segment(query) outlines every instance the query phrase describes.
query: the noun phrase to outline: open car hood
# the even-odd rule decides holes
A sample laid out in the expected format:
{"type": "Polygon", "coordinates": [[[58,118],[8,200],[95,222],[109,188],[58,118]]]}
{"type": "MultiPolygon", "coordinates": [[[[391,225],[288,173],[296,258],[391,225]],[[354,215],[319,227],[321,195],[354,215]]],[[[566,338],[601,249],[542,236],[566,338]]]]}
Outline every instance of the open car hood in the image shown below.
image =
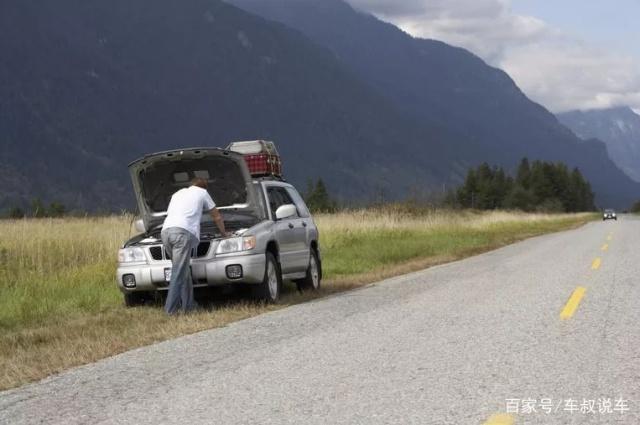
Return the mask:
{"type": "Polygon", "coordinates": [[[260,213],[258,201],[246,163],[242,155],[217,148],[190,148],[150,154],[129,164],[129,168],[140,214],[147,232],[161,225],[164,221],[171,197],[176,191],[190,186],[190,182],[195,176],[207,179],[209,183],[208,190],[219,209],[239,210],[259,217],[260,213]]]}

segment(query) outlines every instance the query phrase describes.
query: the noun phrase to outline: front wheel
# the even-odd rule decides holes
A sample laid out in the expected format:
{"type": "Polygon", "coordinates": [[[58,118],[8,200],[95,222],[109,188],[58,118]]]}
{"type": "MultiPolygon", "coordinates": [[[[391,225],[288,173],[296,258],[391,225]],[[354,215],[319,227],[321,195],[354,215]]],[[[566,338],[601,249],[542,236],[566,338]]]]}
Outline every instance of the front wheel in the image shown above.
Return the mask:
{"type": "Polygon", "coordinates": [[[316,250],[312,249],[310,253],[310,259],[305,278],[298,281],[296,283],[299,291],[309,290],[316,291],[320,290],[321,280],[321,267],[316,250]]]}
{"type": "Polygon", "coordinates": [[[265,254],[266,259],[265,266],[265,272],[262,283],[260,283],[256,289],[256,295],[258,299],[265,301],[269,303],[274,303],[278,301],[280,297],[282,288],[282,278],[279,265],[275,257],[270,251],[265,254]]]}

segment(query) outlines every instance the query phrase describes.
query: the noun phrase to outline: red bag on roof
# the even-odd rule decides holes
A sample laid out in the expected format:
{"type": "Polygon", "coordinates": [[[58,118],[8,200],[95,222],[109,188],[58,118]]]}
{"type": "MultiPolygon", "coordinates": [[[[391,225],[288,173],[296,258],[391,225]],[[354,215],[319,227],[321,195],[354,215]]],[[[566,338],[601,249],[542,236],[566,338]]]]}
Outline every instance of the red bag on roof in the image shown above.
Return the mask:
{"type": "Polygon", "coordinates": [[[274,143],[270,141],[258,140],[253,141],[245,141],[233,142],[226,149],[243,155],[252,176],[256,177],[263,176],[271,176],[282,177],[282,167],[281,160],[274,143]]]}

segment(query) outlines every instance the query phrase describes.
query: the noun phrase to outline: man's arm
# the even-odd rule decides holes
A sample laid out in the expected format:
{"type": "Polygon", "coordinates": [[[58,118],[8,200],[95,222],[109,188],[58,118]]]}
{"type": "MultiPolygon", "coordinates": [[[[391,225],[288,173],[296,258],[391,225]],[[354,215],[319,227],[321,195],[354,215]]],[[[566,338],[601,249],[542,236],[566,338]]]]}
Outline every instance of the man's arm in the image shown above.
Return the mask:
{"type": "Polygon", "coordinates": [[[227,237],[231,236],[231,234],[227,232],[224,223],[224,221],[221,214],[220,213],[217,208],[213,208],[210,212],[210,214],[213,220],[220,231],[223,237],[227,237]]]}

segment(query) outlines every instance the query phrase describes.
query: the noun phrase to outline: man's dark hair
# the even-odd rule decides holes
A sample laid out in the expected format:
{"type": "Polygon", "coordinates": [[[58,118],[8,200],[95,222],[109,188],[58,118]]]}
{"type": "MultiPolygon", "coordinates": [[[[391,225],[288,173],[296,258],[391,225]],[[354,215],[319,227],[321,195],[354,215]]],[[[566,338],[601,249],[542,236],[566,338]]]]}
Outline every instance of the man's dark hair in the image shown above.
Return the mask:
{"type": "Polygon", "coordinates": [[[191,180],[191,184],[192,186],[196,186],[201,188],[206,189],[208,188],[208,182],[206,179],[199,177],[197,177],[191,180]]]}

